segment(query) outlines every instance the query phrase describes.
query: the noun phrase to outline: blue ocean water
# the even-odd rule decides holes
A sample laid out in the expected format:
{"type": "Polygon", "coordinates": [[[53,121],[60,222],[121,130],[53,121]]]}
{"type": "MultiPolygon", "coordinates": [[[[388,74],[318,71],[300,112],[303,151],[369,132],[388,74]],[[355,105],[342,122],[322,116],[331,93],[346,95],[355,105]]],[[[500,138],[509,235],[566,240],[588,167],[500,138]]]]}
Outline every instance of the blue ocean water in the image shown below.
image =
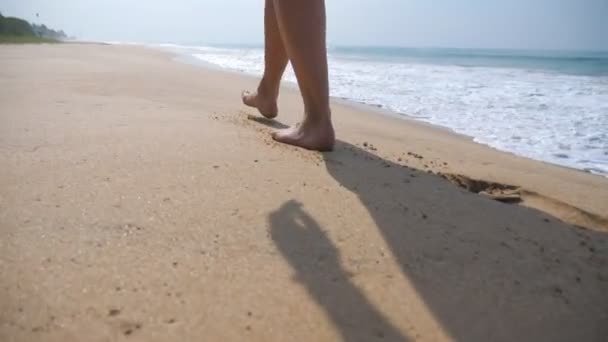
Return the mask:
{"type": "MultiPolygon", "coordinates": [[[[330,47],[328,51],[331,95],[337,97],[382,107],[408,117],[446,127],[495,148],[535,159],[608,176],[608,52],[492,50],[482,49],[429,49],[378,47],[330,47]]],[[[231,70],[260,76],[263,71],[263,48],[259,46],[215,46],[160,44],[162,48],[231,70]]],[[[284,78],[287,82],[296,82],[293,72],[288,70],[284,78]]]]}
{"type": "Polygon", "coordinates": [[[445,65],[452,65],[464,67],[479,67],[516,68],[532,70],[541,70],[552,72],[576,75],[608,76],[608,52],[592,51],[543,51],[496,49],[468,49],[446,48],[413,48],[379,47],[336,47],[330,49],[330,53],[357,58],[363,58],[391,62],[414,63],[445,65]]]}

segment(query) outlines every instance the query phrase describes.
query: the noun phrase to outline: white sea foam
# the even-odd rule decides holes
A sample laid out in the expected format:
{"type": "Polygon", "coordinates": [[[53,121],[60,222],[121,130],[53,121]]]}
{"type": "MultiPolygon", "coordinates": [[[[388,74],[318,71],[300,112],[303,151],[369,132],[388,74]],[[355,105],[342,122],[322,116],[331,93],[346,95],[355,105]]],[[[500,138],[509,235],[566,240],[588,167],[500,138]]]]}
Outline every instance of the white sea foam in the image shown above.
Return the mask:
{"type": "MultiPolygon", "coordinates": [[[[601,174],[608,175],[608,76],[567,75],[553,72],[515,68],[478,67],[375,60],[371,58],[329,54],[331,95],[369,104],[374,104],[417,119],[449,128],[459,133],[473,137],[476,141],[499,149],[535,159],[601,174]]],[[[173,45],[164,47],[179,53],[187,53],[202,61],[224,68],[260,76],[263,69],[263,51],[258,48],[237,48],[191,47],[173,45]]],[[[292,71],[288,70],[284,79],[295,83],[295,78],[292,71]]]]}

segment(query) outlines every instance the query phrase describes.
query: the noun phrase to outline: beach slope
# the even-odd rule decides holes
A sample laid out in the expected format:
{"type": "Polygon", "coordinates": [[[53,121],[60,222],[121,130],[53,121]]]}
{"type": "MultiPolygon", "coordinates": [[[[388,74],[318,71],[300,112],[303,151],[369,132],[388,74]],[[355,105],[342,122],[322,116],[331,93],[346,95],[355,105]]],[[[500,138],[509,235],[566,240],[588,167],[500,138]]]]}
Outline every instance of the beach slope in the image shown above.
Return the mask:
{"type": "Polygon", "coordinates": [[[608,335],[608,181],[601,177],[522,158],[485,147],[443,129],[340,102],[332,104],[338,140],[335,152],[321,154],[274,143],[267,134],[272,128],[295,123],[303,111],[298,93],[289,87],[282,90],[278,121],[258,120],[255,112],[240,105],[239,91],[256,87],[254,78],[180,63],[167,53],[137,47],[85,44],[0,46],[0,341],[11,341],[349,341],[600,341],[608,335]]]}

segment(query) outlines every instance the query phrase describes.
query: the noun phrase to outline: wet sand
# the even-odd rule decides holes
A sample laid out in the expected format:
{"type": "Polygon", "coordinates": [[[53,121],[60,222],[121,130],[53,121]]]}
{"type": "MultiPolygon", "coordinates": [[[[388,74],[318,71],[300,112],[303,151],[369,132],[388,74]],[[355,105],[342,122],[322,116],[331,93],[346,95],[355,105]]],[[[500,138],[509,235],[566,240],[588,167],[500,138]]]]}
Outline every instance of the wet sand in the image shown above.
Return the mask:
{"type": "Polygon", "coordinates": [[[338,142],[334,152],[321,154],[278,144],[267,136],[272,128],[295,123],[303,110],[296,90],[283,88],[278,121],[259,120],[254,111],[239,104],[240,90],[255,88],[254,78],[178,63],[168,54],[141,48],[86,44],[0,46],[0,341],[201,341],[450,341],[600,341],[608,335],[608,179],[515,156],[475,144],[469,139],[429,125],[379,114],[365,108],[336,101],[333,106],[338,142]]]}

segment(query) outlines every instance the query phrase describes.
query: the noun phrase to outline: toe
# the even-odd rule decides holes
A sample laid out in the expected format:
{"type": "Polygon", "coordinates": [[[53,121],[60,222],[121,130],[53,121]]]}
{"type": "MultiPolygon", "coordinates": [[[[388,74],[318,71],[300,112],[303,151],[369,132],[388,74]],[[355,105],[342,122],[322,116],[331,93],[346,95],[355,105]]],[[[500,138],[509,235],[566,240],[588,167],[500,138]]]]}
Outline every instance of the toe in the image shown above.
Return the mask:
{"type": "Polygon", "coordinates": [[[279,129],[271,132],[271,137],[276,140],[280,140],[280,139],[284,134],[286,129],[279,129]]]}
{"type": "Polygon", "coordinates": [[[274,140],[282,142],[285,142],[292,133],[294,128],[290,127],[289,128],[279,129],[275,130],[271,132],[271,136],[274,140]]]}
{"type": "Polygon", "coordinates": [[[247,91],[243,91],[241,95],[242,101],[245,104],[249,106],[255,106],[254,101],[255,98],[254,98],[253,94],[247,91]]]}

